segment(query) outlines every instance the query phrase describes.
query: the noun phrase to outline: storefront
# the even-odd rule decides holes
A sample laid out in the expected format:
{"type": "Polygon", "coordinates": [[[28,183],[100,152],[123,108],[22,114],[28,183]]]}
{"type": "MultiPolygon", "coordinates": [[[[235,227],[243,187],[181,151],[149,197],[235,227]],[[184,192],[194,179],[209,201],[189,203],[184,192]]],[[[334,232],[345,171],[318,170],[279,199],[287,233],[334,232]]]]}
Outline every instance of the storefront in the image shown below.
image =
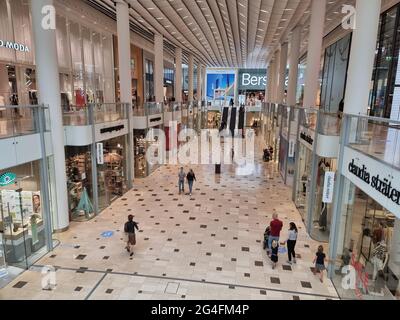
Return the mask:
{"type": "MultiPolygon", "coordinates": [[[[158,111],[145,117],[146,119],[146,124],[139,129],[133,129],[134,155],[134,164],[135,178],[145,178],[154,172],[160,165],[148,160],[152,157],[157,158],[160,146],[163,146],[167,151],[169,147],[169,127],[166,127],[164,132],[164,117],[160,108],[158,111]],[[161,132],[165,133],[165,141],[161,141],[162,137],[158,136],[161,132]]],[[[176,139],[178,139],[177,134],[176,135],[176,139]]]]}
{"type": "MultiPolygon", "coordinates": [[[[143,50],[131,44],[130,48],[131,62],[131,70],[132,92],[132,102],[133,108],[142,108],[143,106],[144,100],[143,96],[144,92],[143,67],[143,50]]],[[[114,63],[115,95],[117,100],[115,101],[120,102],[120,96],[119,73],[119,67],[118,42],[118,38],[115,34],[113,37],[114,63]]]]}
{"type": "Polygon", "coordinates": [[[308,232],[313,239],[322,242],[328,242],[329,240],[333,206],[332,203],[332,195],[335,175],[337,167],[337,160],[339,140],[339,126],[336,113],[327,113],[321,110],[301,108],[297,108],[299,123],[297,137],[298,137],[295,158],[296,159],[295,168],[293,190],[293,199],[305,223],[308,232]]]}
{"type": "Polygon", "coordinates": [[[340,297],[345,298],[370,300],[375,299],[400,299],[400,293],[400,193],[400,169],[398,159],[393,154],[398,155],[398,144],[390,140],[390,130],[399,131],[390,127],[399,123],[377,121],[371,122],[364,118],[353,116],[345,116],[344,121],[345,130],[342,134],[343,145],[340,150],[343,155],[339,160],[338,171],[338,181],[335,190],[334,205],[334,217],[335,227],[331,233],[330,248],[330,258],[338,262],[330,269],[330,275],[340,297]],[[349,129],[352,123],[357,127],[356,140],[349,129]],[[368,143],[360,138],[368,133],[373,134],[372,138],[368,143]]]}
{"type": "Polygon", "coordinates": [[[41,194],[40,161],[34,161],[32,162],[8,169],[8,175],[1,174],[3,179],[6,175],[16,181],[7,185],[3,182],[0,183],[0,208],[1,212],[0,221],[0,235],[3,245],[1,249],[4,253],[4,257],[7,264],[22,268],[26,268],[30,265],[32,261],[44,254],[43,250],[46,250],[46,240],[44,224],[41,206],[41,194]]]}
{"type": "Polygon", "coordinates": [[[345,90],[351,43],[352,34],[350,33],[325,49],[323,72],[321,91],[321,108],[328,112],[332,112],[333,113],[338,112],[340,105],[344,103],[345,90]]]}
{"type": "Polygon", "coordinates": [[[111,203],[127,191],[127,180],[128,172],[127,174],[128,167],[126,151],[127,151],[127,143],[128,135],[120,136],[97,143],[98,152],[97,167],[98,193],[98,205],[99,211],[101,211],[108,207],[111,203]]]}
{"type": "Polygon", "coordinates": [[[400,5],[398,4],[381,15],[377,46],[377,52],[371,86],[372,88],[370,106],[370,115],[380,117],[389,118],[393,120],[400,120],[400,80],[399,73],[400,67],[399,65],[400,61],[399,57],[400,51],[399,33],[400,23],[399,19],[400,15],[400,5]]]}
{"type": "Polygon", "coordinates": [[[176,101],[175,100],[174,95],[174,84],[175,80],[174,71],[174,65],[169,65],[171,66],[164,66],[164,98],[167,103],[176,101]]]}
{"type": "Polygon", "coordinates": [[[85,221],[90,219],[94,216],[93,199],[92,169],[91,150],[91,146],[65,146],[67,182],[68,198],[70,220],[77,221],[85,221]],[[91,210],[86,209],[91,207],[91,210]]]}
{"type": "Polygon", "coordinates": [[[267,69],[239,69],[238,72],[239,79],[238,80],[238,90],[239,106],[243,105],[251,107],[261,107],[262,102],[264,101],[265,89],[267,85],[267,69]]]}
{"type": "MultiPolygon", "coordinates": [[[[57,14],[56,19],[56,36],[60,78],[60,91],[63,112],[68,112],[76,106],[81,107],[89,103],[114,102],[114,89],[113,64],[108,62],[113,61],[113,52],[112,35],[95,27],[90,27],[63,15],[57,14]]],[[[0,40],[7,45],[0,47],[0,107],[6,105],[30,105],[37,104],[37,95],[35,68],[34,48],[29,6],[28,2],[21,0],[0,0],[0,19],[3,23],[0,33],[0,40]]],[[[62,9],[56,12],[61,13],[62,9]]]]}

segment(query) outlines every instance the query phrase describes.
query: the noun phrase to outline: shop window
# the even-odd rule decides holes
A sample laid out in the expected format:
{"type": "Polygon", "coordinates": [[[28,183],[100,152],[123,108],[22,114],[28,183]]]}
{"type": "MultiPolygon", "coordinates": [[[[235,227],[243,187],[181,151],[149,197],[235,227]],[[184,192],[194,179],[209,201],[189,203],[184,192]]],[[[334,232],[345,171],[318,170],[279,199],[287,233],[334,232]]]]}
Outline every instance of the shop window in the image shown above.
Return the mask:
{"type": "Polygon", "coordinates": [[[339,241],[339,248],[337,252],[337,257],[341,263],[336,265],[333,281],[341,297],[347,298],[374,299],[385,299],[400,298],[400,287],[399,283],[400,271],[400,245],[399,240],[400,220],[352,184],[349,180],[345,179],[343,195],[342,212],[339,235],[341,233],[343,241],[339,241]],[[345,290],[342,285],[343,274],[341,274],[342,268],[347,265],[351,265],[356,271],[357,280],[355,289],[345,290]]]}
{"type": "Polygon", "coordinates": [[[66,146],[65,150],[66,156],[66,170],[68,194],[68,202],[70,215],[70,219],[76,221],[83,221],[91,219],[94,215],[93,198],[92,169],[91,158],[91,146],[79,147],[66,146]]]}
{"type": "Polygon", "coordinates": [[[9,173],[15,175],[15,182],[5,186],[0,187],[0,231],[2,234],[5,260],[7,264],[23,268],[27,268],[42,255],[46,244],[46,240],[42,209],[41,204],[41,188],[40,173],[39,169],[40,165],[39,160],[29,163],[8,169],[9,173]]]}
{"type": "Polygon", "coordinates": [[[116,199],[124,194],[127,190],[127,164],[126,149],[127,145],[126,136],[122,136],[101,142],[103,145],[103,153],[104,163],[97,164],[98,182],[98,197],[99,211],[103,210],[111,204],[116,199]]]}

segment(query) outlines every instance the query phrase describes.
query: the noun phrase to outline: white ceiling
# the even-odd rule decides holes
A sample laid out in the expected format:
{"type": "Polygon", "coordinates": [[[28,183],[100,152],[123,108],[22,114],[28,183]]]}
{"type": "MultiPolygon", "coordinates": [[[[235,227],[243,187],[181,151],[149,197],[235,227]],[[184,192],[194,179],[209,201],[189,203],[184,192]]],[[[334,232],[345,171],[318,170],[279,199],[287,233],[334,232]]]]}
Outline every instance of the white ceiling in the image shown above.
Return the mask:
{"type": "MultiPolygon", "coordinates": [[[[130,6],[131,25],[146,34],[161,33],[164,37],[165,45],[172,53],[174,47],[182,47],[185,54],[191,52],[195,55],[195,60],[209,67],[242,67],[257,68],[266,67],[271,55],[278,47],[280,43],[287,41],[294,26],[300,24],[304,26],[302,48],[306,47],[310,18],[310,10],[311,0],[125,0],[130,6]]],[[[354,4],[355,0],[327,0],[327,8],[325,34],[327,34],[340,24],[343,17],[342,10],[342,4],[354,4]]],[[[114,0],[88,0],[92,2],[115,12],[114,0]]]]}

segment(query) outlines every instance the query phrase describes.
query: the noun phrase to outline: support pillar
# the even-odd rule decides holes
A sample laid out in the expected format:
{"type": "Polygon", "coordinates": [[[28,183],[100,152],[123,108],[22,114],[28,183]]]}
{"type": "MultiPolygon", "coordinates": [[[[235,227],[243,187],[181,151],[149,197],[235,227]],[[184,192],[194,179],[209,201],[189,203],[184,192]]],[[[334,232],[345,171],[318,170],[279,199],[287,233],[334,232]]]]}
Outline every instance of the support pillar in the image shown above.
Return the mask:
{"type": "Polygon", "coordinates": [[[182,102],[182,49],[178,47],[176,48],[175,49],[175,100],[178,104],[182,102]]]}
{"type": "Polygon", "coordinates": [[[283,44],[282,43],[280,54],[280,61],[278,86],[277,87],[278,91],[277,98],[277,102],[280,103],[284,103],[285,101],[285,88],[286,74],[287,68],[288,48],[288,44],[287,42],[283,44]]]}
{"type": "Polygon", "coordinates": [[[159,34],[155,34],[154,39],[154,52],[155,56],[154,71],[154,80],[155,102],[160,103],[164,102],[164,90],[163,92],[164,84],[164,73],[163,40],[163,36],[159,34]]]}
{"type": "Polygon", "coordinates": [[[197,68],[197,86],[196,101],[197,99],[198,103],[201,103],[201,90],[202,84],[201,80],[202,80],[201,74],[202,72],[202,68],[200,64],[201,63],[198,63],[197,68]]]}
{"type": "Polygon", "coordinates": [[[287,103],[290,107],[296,105],[296,93],[297,89],[298,71],[298,67],[300,51],[301,33],[301,27],[297,26],[292,32],[290,43],[289,67],[289,78],[287,94],[287,103]]]}
{"type": "MultiPolygon", "coordinates": [[[[129,7],[124,1],[116,2],[117,25],[118,45],[118,64],[120,92],[120,103],[129,104],[127,111],[128,120],[130,123],[129,128],[132,128],[133,115],[132,108],[132,91],[131,68],[131,52],[130,29],[129,7]]],[[[134,178],[134,163],[133,130],[129,130],[127,152],[127,157],[129,165],[128,172],[128,188],[132,188],[132,182],[134,178]]]]}
{"type": "Polygon", "coordinates": [[[347,82],[344,108],[344,112],[350,114],[367,114],[371,77],[373,73],[373,68],[376,50],[376,42],[379,26],[379,21],[381,9],[381,0],[371,0],[365,1],[361,0],[357,0],[356,5],[356,27],[353,32],[347,82]]]}
{"type": "Polygon", "coordinates": [[[309,36],[307,56],[307,65],[305,79],[305,83],[304,100],[303,105],[306,107],[315,107],[319,86],[319,78],[321,66],[321,56],[325,22],[326,4],[326,0],[312,0],[310,29],[309,36]]]}
{"type": "Polygon", "coordinates": [[[68,196],[67,186],[65,160],[64,139],[64,131],[61,108],[60,81],[58,67],[58,62],[56,42],[56,30],[52,29],[43,29],[41,20],[45,18],[41,11],[44,6],[53,6],[53,0],[35,0],[31,7],[33,33],[35,44],[36,75],[39,97],[39,104],[46,104],[49,108],[49,112],[54,160],[54,171],[57,174],[50,178],[55,181],[56,204],[52,206],[54,210],[52,223],[54,231],[63,231],[69,228],[69,212],[67,194],[68,196]]]}
{"type": "Polygon", "coordinates": [[[193,86],[194,70],[194,66],[193,55],[191,54],[189,54],[188,63],[188,103],[193,102],[193,86]]]}

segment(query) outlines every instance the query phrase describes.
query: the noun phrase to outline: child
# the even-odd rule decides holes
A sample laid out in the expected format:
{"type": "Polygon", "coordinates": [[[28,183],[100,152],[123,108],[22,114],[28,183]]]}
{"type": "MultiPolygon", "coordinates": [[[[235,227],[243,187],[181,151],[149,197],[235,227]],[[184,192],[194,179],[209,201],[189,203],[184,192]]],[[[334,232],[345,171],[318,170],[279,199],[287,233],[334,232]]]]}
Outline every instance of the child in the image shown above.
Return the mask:
{"type": "Polygon", "coordinates": [[[124,227],[124,231],[126,234],[127,238],[127,242],[126,249],[130,255],[132,257],[134,253],[135,252],[131,251],[131,244],[133,247],[136,243],[135,230],[139,230],[137,222],[133,221],[133,215],[128,215],[128,221],[125,223],[124,227]]]}
{"type": "Polygon", "coordinates": [[[324,249],[322,245],[321,244],[318,248],[318,250],[314,259],[313,264],[315,264],[315,268],[313,272],[315,276],[316,274],[316,272],[319,271],[320,273],[320,280],[322,284],[323,282],[323,271],[326,270],[325,265],[326,256],[324,252],[323,251],[324,249]]]}
{"type": "Polygon", "coordinates": [[[268,226],[265,231],[264,234],[264,240],[263,247],[264,251],[265,249],[269,249],[268,246],[268,241],[270,234],[270,226],[268,226]]]}
{"type": "Polygon", "coordinates": [[[273,240],[271,246],[271,256],[270,256],[272,263],[272,269],[275,269],[276,265],[278,261],[278,250],[279,244],[278,246],[278,241],[274,240],[273,240]]]}

